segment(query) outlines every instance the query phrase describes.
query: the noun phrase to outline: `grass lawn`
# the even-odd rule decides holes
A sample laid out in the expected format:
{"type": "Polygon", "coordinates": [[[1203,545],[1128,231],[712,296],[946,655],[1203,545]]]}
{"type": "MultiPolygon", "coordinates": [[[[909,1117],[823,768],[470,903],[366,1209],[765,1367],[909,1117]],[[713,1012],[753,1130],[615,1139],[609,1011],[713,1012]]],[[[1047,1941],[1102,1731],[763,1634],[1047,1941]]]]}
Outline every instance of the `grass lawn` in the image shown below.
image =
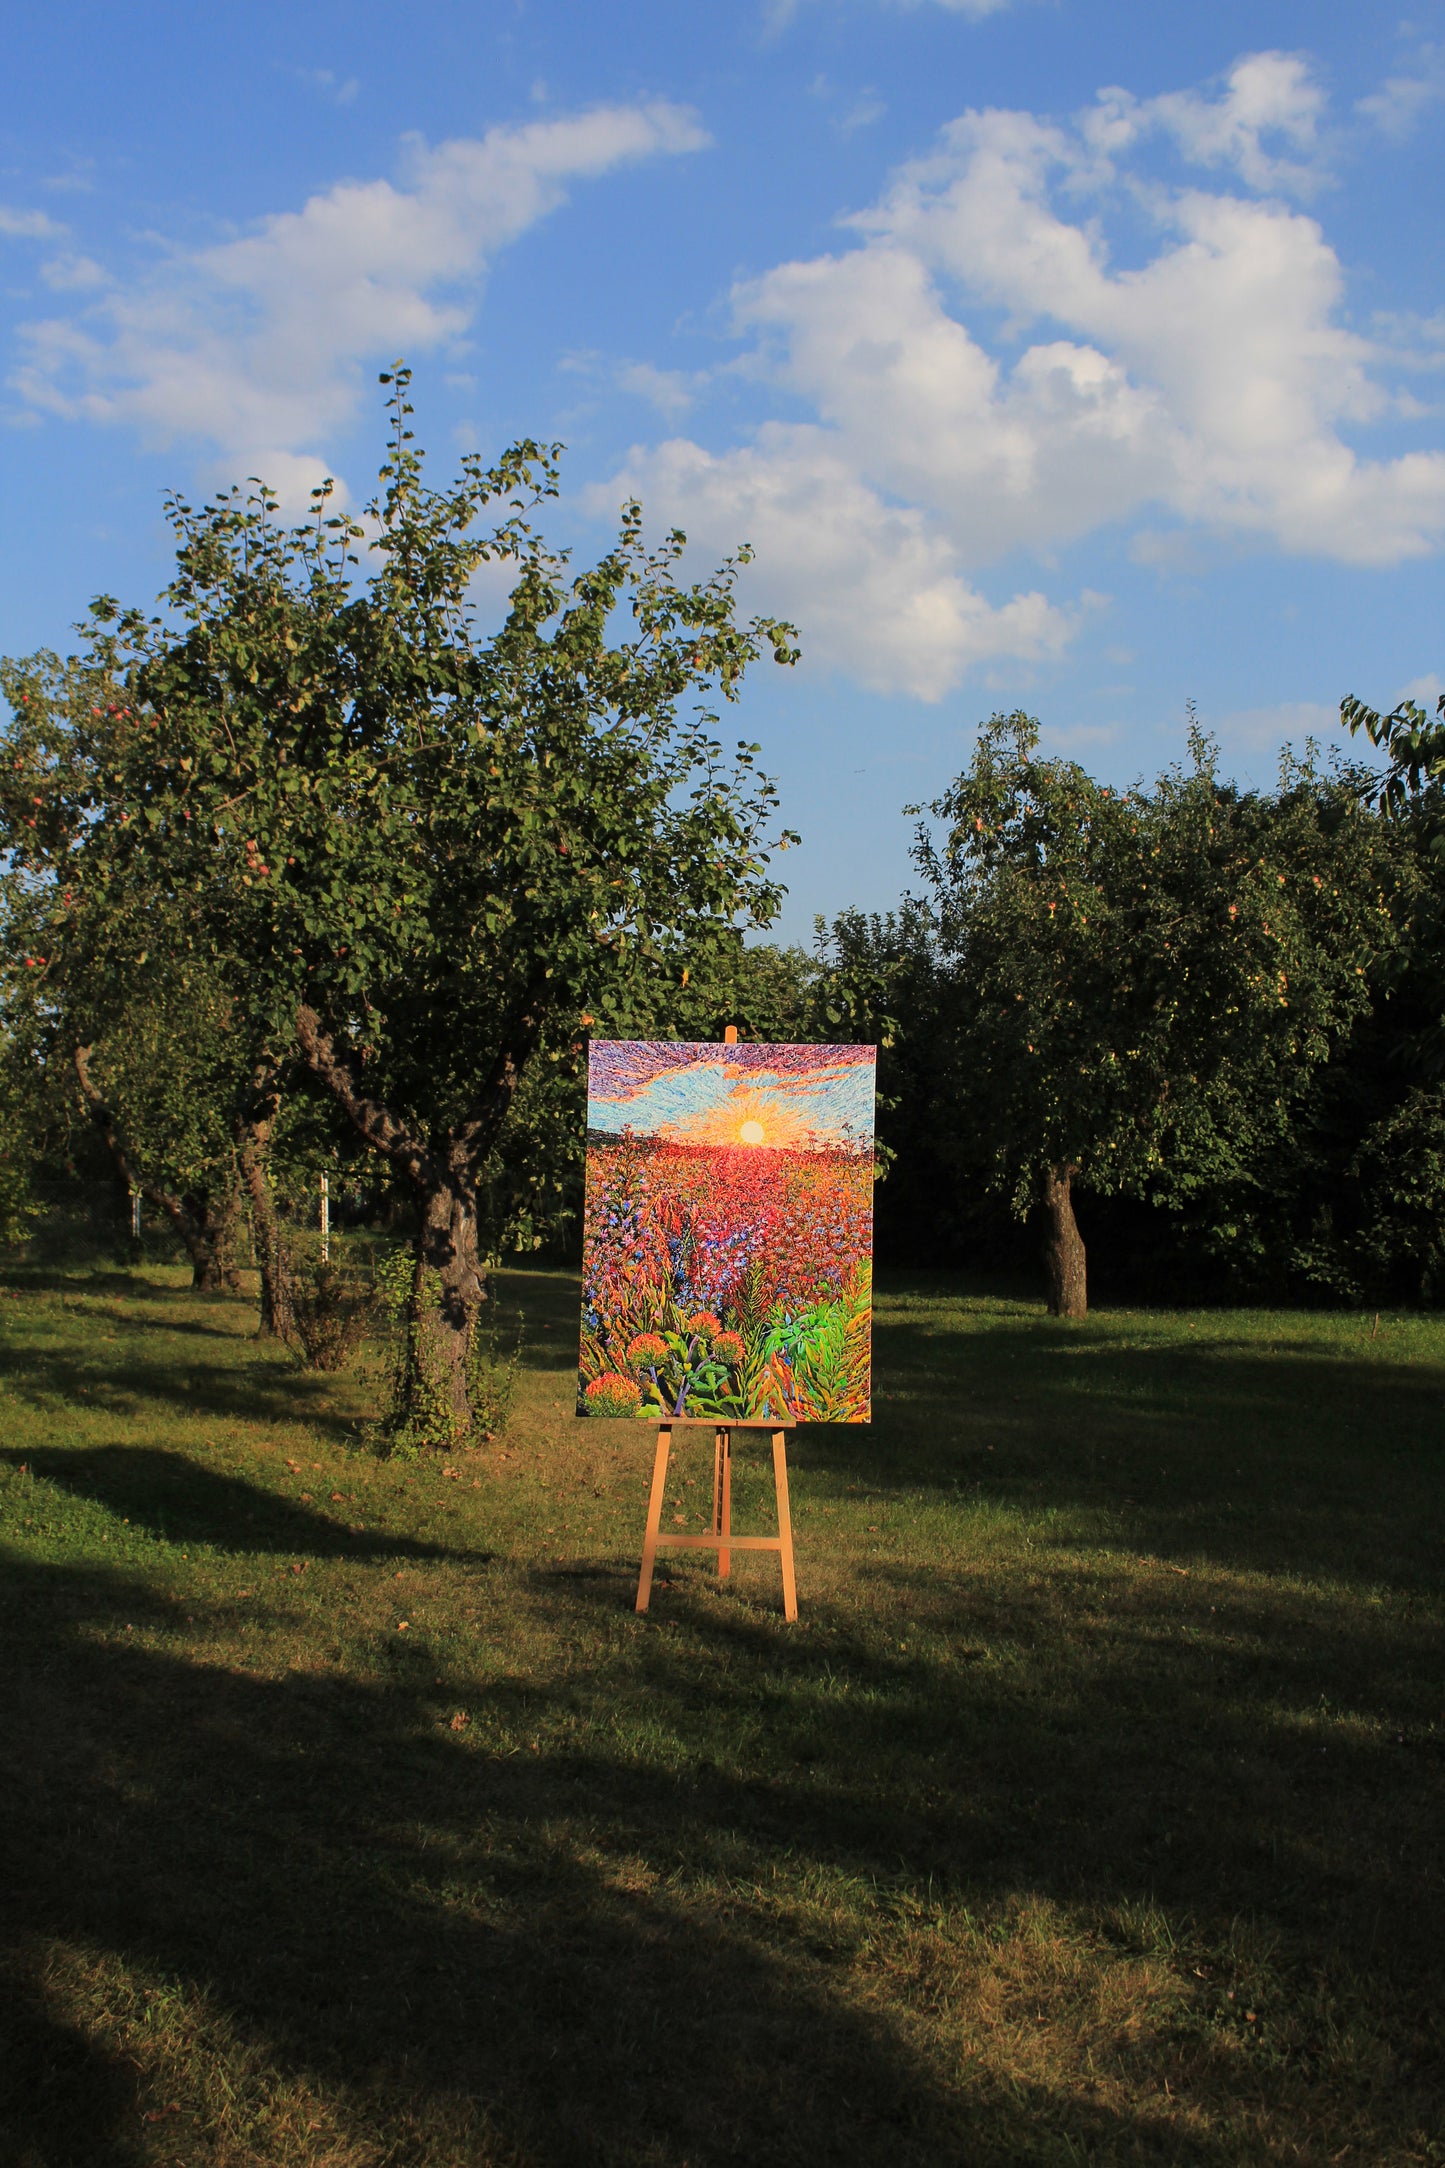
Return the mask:
{"type": "MultiPolygon", "coordinates": [[[[505,1274],[502,1302],[526,1312],[523,1383],[507,1434],[449,1463],[378,1460],[365,1431],[375,1379],[308,1375],[252,1340],[249,1305],[187,1293],[179,1273],[13,1271],[0,1287],[0,1844],[7,1982],[0,2019],[0,2160],[6,2168],[508,2164],[713,2168],[726,2164],[1422,2163],[1445,2160],[1441,1542],[1445,1320],[1117,1310],[1065,1327],[1024,1302],[918,1279],[879,1294],[873,1427],[799,1432],[791,1453],[802,1622],[782,1623],[775,1560],[740,1555],[724,1589],[695,1552],[672,1554],[646,1621],[631,1613],[653,1433],[572,1418],[576,1284],[563,1274],[505,1274]]],[[[710,1432],[675,1459],[670,1526],[701,1527],[711,1504],[710,1432]]],[[[766,1449],[739,1441],[737,1528],[763,1526],[766,1449]]]]}

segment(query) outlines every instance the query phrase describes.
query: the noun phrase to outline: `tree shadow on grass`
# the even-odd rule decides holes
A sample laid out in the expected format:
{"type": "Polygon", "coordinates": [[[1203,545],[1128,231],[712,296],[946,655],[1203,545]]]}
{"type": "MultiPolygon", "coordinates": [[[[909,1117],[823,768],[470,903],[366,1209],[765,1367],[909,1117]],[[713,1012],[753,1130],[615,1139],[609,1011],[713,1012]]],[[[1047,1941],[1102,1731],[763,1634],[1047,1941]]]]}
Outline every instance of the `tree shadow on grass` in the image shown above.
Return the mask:
{"type": "Polygon", "coordinates": [[[27,1467],[33,1475],[177,1545],[205,1545],[240,1555],[273,1554],[317,1559],[399,1557],[485,1563],[493,1554],[374,1530],[360,1535],[325,1514],[236,1477],[199,1466],[190,1455],[158,1448],[115,1445],[84,1448],[0,1449],[0,1463],[27,1467]]]}
{"type": "Polygon", "coordinates": [[[875,1330],[876,1394],[873,1425],[798,1432],[799,1468],[826,1469],[874,1492],[932,1490],[1063,1516],[1049,1539],[1089,1546],[1121,1540],[1184,1562],[1206,1557],[1222,1565],[1424,1591],[1439,1587],[1440,1483],[1445,1464],[1440,1373],[1430,1366],[1358,1361],[1284,1338],[1266,1353],[1251,1342],[1212,1338],[1199,1347],[1131,1345],[1044,1320],[1002,1319],[956,1331],[905,1321],[882,1322],[875,1330]]]}
{"type": "Polygon", "coordinates": [[[483,1326],[494,1322],[502,1351],[512,1348],[519,1321],[523,1329],[518,1359],[525,1370],[576,1369],[580,1324],[580,1282],[575,1276],[542,1272],[495,1270],[490,1276],[494,1306],[490,1317],[483,1312],[483,1326]]]}
{"type": "MultiPolygon", "coordinates": [[[[845,1610],[805,1596],[801,1631],[683,1566],[649,1622],[630,1621],[631,1573],[545,1568],[517,1577],[515,1607],[549,1635],[550,1665],[474,1673],[445,1633],[388,1649],[377,1680],[264,1676],[117,1641],[118,1616],[180,1634],[174,1609],[122,1574],[10,1565],[0,1599],[8,1662],[0,1670],[0,1873],[16,1962],[0,2065],[13,2073],[0,2121],[0,2158],[51,2168],[214,2159],[204,2130],[189,2153],[140,2121],[157,2106],[139,2046],[84,2026],[44,1962],[46,1950],[112,1953],[141,1981],[175,1982],[268,2072],[323,2093],[352,2161],[723,2168],[740,2161],[877,2168],[1139,2161],[1230,2168],[1243,2159],[1405,2158],[1440,2096],[1440,1867],[1432,1816],[1442,1774],[1429,1615],[1392,1605],[1371,1619],[1324,1588],[1201,1591],[1092,1563],[1093,1597],[1062,1632],[1048,1572],[967,1576],[882,1560],[854,1569],[888,1600],[845,1610]],[[1122,1951],[1134,1917],[1162,1908],[1180,1945],[1177,2005],[1118,2012],[1099,2038],[1133,2105],[1085,2098],[1076,2061],[1030,2076],[1011,2048],[969,2060],[947,2009],[987,1963],[967,1918],[1005,1935],[1013,1907],[1043,1900],[1122,1951]],[[1246,2039],[1223,1960],[1237,1931],[1272,1948],[1263,2046],[1246,2039]],[[1187,2130],[1159,2096],[1159,2071],[1199,2089],[1214,2118],[1187,2130]],[[901,1937],[908,1909],[939,1920],[936,1945],[901,1937]],[[1324,1734],[1311,1720],[1324,1697],[1358,1719],[1324,1734]],[[834,1908],[830,1878],[871,1896],[834,1908]]],[[[1175,1374],[1110,1349],[1123,1372],[1088,1397],[1113,1411],[1093,1432],[1024,1331],[1011,1343],[1022,1416],[1002,1414],[999,1364],[972,1373],[986,1408],[959,1407],[959,1365],[919,1346],[925,1415],[803,1437],[796,1458],[870,1483],[1114,1512],[1121,1455],[1156,1551],[1189,1470],[1220,1546],[1257,1538],[1223,1511],[1218,1445],[1239,1405],[1194,1414],[1211,1369],[1186,1358],[1182,1413],[1175,1374]]],[[[315,1516],[170,1454],[25,1454],[48,1481],[125,1486],[159,1534],[235,1546],[236,1517],[257,1512],[257,1544],[322,1556],[315,1516]]],[[[1356,1447],[1331,1408],[1322,1479],[1359,1489],[1356,1447]]],[[[1264,1458],[1254,1513],[1295,1465],[1296,1416],[1264,1458]]],[[[1272,1522],[1268,1541],[1318,1565],[1322,1525],[1272,1522]]],[[[1391,1487],[1363,1549],[1385,1556],[1387,1513],[1413,1513],[1413,1492],[1391,1487]]],[[[1021,2000],[1046,1975],[1025,1952],[1004,1986],[1021,2000]]],[[[304,2123],[289,2153],[255,2139],[255,2157],[310,2161],[304,2123]]],[[[372,1538],[374,1554],[447,1551],[372,1538]]],[[[981,2033],[1010,2012],[982,2002],[981,2033]]]]}
{"type": "Polygon", "coordinates": [[[42,1264],[17,1260],[3,1262],[5,1286],[28,1293],[51,1293],[96,1299],[119,1298],[157,1302],[173,1302],[192,1295],[198,1301],[233,1302],[238,1299],[234,1293],[212,1296],[158,1282],[152,1276],[122,1266],[42,1264]]]}
{"type": "Polygon", "coordinates": [[[259,1355],[279,1368],[296,1365],[296,1358],[275,1341],[260,1345],[253,1321],[238,1330],[234,1324],[189,1314],[190,1304],[215,1303],[218,1311],[235,1298],[203,1295],[187,1295],[187,1314],[170,1313],[163,1318],[133,1318],[121,1312],[93,1308],[89,1316],[109,1327],[118,1343],[122,1338],[150,1338],[157,1334],[182,1338],[228,1342],[242,1358],[259,1355]]]}
{"type": "MultiPolygon", "coordinates": [[[[1435,1833],[1445,1764],[1438,1714],[1439,1621],[1423,1608],[1363,1622],[1356,1606],[1297,1588],[1192,1596],[1182,1616],[1178,1581],[1143,1586],[1100,1576],[1082,1635],[1061,1630],[1056,1601],[1040,1576],[961,1577],[889,1565],[873,1569],[888,1597],[868,1610],[900,1638],[887,1646],[857,1630],[858,1609],[810,1603],[808,1632],[781,1633],[770,1610],[684,1566],[656,1616],[631,1682],[676,1767],[703,1773],[712,1835],[741,1832],[766,1858],[802,1857],[932,1902],[982,1908],[1037,1894],[1127,1945],[1133,1917],[1164,1912],[1163,1934],[1194,2001],[1151,2032],[1147,2011],[1134,2049],[1155,2087],[1191,2017],[1242,2025],[1249,1945],[1270,1951],[1270,2037],[1267,2063],[1214,2074],[1241,2109],[1249,2092],[1320,2136],[1319,2160],[1337,2158],[1352,2095],[1381,2087],[1379,2129],[1356,2138],[1365,2158],[1393,2158],[1406,2129],[1426,2130],[1445,2087],[1444,1960],[1436,1923],[1445,1882],[1435,1833]],[[1331,2050],[1351,2029],[1378,2054],[1374,2078],[1345,2066],[1329,2073],[1331,2050]],[[1334,2098],[1310,2102],[1309,2080],[1332,2074],[1334,2098]],[[1234,1946],[1241,1973],[1218,1969],[1234,1946]]],[[[564,1600],[600,1619],[616,1597],[599,1581],[575,1581],[564,1600]]],[[[620,1688],[599,1677],[599,1698],[620,1688]]]]}
{"type": "MultiPolygon", "coordinates": [[[[793,1436],[789,1459],[804,1479],[814,1470],[880,1496],[924,1490],[1056,1516],[1049,1540],[1084,1548],[1121,1543],[1187,1564],[1208,1558],[1226,1567],[1335,1577],[1359,1585],[1428,1592],[1438,1589],[1445,1440],[1439,1367],[1350,1359],[1282,1327],[1267,1351],[1215,1320],[1199,1348],[1179,1341],[1142,1345],[1031,1313],[969,1318],[965,1327],[886,1314],[874,1322],[875,1399],[871,1426],[802,1426],[793,1436]]],[[[527,1313],[526,1367],[570,1372],[578,1285],[569,1275],[499,1274],[498,1314],[527,1313]]],[[[930,1293],[941,1303],[959,1294],[958,1276],[940,1274],[930,1293]]]]}
{"type": "Polygon", "coordinates": [[[91,1413],[99,1411],[121,1418],[152,1414],[159,1405],[187,1418],[289,1425],[297,1422],[337,1442],[354,1434],[354,1420],[313,1403],[337,1384],[334,1374],[302,1374],[287,1360],[247,1352],[242,1342],[230,1364],[209,1360],[209,1349],[197,1349],[191,1363],[181,1366],[174,1356],[143,1357],[117,1341],[113,1353],[105,1343],[90,1343],[85,1354],[33,1346],[9,1351],[5,1367],[7,1391],[13,1399],[41,1408],[60,1400],[91,1413]]]}
{"type": "MultiPolygon", "coordinates": [[[[83,1318],[87,1324],[105,1327],[116,1342],[154,1338],[158,1334],[208,1343],[225,1342],[244,1358],[248,1350],[258,1354],[254,1325],[238,1329],[234,1321],[226,1321],[225,1310],[235,1302],[235,1297],[187,1293],[184,1311],[174,1306],[166,1315],[137,1317],[106,1307],[106,1292],[87,1289],[78,1294],[75,1304],[62,1303],[61,1314],[69,1320],[83,1318]],[[190,1305],[214,1305],[212,1316],[194,1314],[190,1305]]],[[[33,1343],[11,1341],[8,1350],[10,1362],[18,1367],[34,1354],[33,1343]]],[[[294,1360],[273,1342],[268,1359],[279,1364],[294,1360]]],[[[150,1294],[163,1293],[174,1305],[177,1300],[170,1291],[149,1289],[150,1294]]],[[[37,1317],[42,1329],[51,1321],[42,1310],[37,1317]]],[[[205,1346],[203,1357],[213,1354],[213,1345],[205,1346]]],[[[98,1352],[105,1341],[92,1341],[98,1352]]]]}
{"type": "Polygon", "coordinates": [[[41,1967],[27,1954],[15,1967],[9,1986],[12,2000],[8,2021],[0,2016],[0,2144],[8,2168],[69,2168],[69,2164],[104,2164],[104,2168],[141,2168],[146,2158],[135,2068],[118,2054],[104,2052],[77,2027],[53,2016],[48,2008],[41,1967]]]}
{"type": "MultiPolygon", "coordinates": [[[[93,1638],[116,1601],[111,1577],[48,1568],[16,1575],[4,1613],[12,1659],[0,1683],[13,1747],[0,1838],[9,1889],[12,1980],[5,2059],[12,2073],[0,2140],[49,2167],[212,2158],[212,2132],[188,2156],[137,2135],[150,2094],[129,2091],[121,2058],[92,2040],[66,2061],[73,2017],[42,1982],[47,1949],[113,1953],[141,1980],[177,1988],[234,2042],[269,2097],[273,2078],[308,2085],[357,2161],[532,2162],[550,2168],[721,2168],[741,2161],[867,2168],[1146,2159],[1231,2168],[1237,2156],[1154,2115],[1081,2099],[1071,2084],[999,2078],[928,2051],[915,2028],[853,1988],[851,1949],[729,1889],[729,1865],[749,1883],[805,1853],[898,1879],[897,1828],[852,1810],[842,1762],[774,1768],[768,1749],[785,1750],[788,1690],[754,1772],[727,1774],[697,1758],[667,1767],[612,1746],[600,1720],[586,1744],[526,1744],[486,1730],[489,1714],[505,1727],[516,1683],[467,1687],[475,1721],[458,1736],[444,1722],[460,1682],[431,1690],[441,1653],[415,1646],[387,1688],[264,1678],[93,1638]],[[48,2124],[39,2106],[65,2063],[69,2120],[48,2124]]],[[[635,1679],[569,1680],[531,1691],[528,1720],[585,1703],[697,1692],[697,1656],[657,1635],[635,1679]]],[[[944,1823],[925,1843],[905,1833],[906,1874],[943,1855],[944,1823]]],[[[192,2066],[185,2080],[203,2100],[205,2072],[192,2066]]]]}

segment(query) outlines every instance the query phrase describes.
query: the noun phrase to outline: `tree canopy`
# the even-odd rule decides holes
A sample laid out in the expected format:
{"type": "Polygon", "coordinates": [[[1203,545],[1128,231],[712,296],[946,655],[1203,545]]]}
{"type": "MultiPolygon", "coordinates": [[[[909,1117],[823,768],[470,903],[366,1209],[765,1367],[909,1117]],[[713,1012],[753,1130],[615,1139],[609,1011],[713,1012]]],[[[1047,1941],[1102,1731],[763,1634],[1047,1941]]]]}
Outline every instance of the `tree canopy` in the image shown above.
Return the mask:
{"type": "Polygon", "coordinates": [[[1361,733],[1387,756],[1388,765],[1379,786],[1378,801],[1382,810],[1396,815],[1408,809],[1423,814],[1429,826],[1431,847],[1445,856],[1445,810],[1440,802],[1445,792],[1445,692],[1437,697],[1434,720],[1414,699],[1405,699],[1387,713],[1381,713],[1351,694],[1341,704],[1341,720],[1352,735],[1361,733]]]}
{"type": "Polygon", "coordinates": [[[1038,723],[1020,713],[997,715],[981,733],[972,764],[929,809],[945,833],[920,829],[916,857],[932,887],[941,952],[953,963],[950,1068],[955,1133],[1021,1214],[1044,1206],[1052,1307],[1064,1314],[1083,1313],[1085,1260],[1071,1201],[1076,1178],[1093,1191],[1177,1201],[1238,1174],[1268,1140],[1283,1140],[1305,1082],[1367,1005],[1366,965],[1393,937],[1393,922],[1357,777],[1289,764],[1274,795],[1242,791],[1217,777],[1214,746],[1192,729],[1189,764],[1127,791],[1101,786],[1075,763],[1040,756],[1038,723]]]}
{"type": "Polygon", "coordinates": [[[767,860],[777,797],[747,742],[724,754],[709,698],[731,699],[758,655],[793,661],[792,629],[768,618],[739,623],[733,600],[741,553],[698,584],[680,580],[681,534],[648,548],[638,504],[625,506],[616,546],[579,573],[537,531],[537,508],[557,493],[557,448],[522,442],[491,467],[469,457],[450,489],[430,490],[408,426],[407,372],[388,372],[393,436],[378,495],[359,521],[332,509],[330,487],[316,491],[311,521],[287,529],[267,491],[171,505],[178,566],[158,616],[97,602],[69,675],[88,695],[68,734],[38,734],[12,774],[36,806],[9,827],[46,971],[64,975],[87,926],[171,920],[225,970],[243,1065],[273,1070],[294,1047],[361,1137],[413,1191],[421,1224],[414,1305],[415,1403],[460,1428],[468,1421],[467,1356],[492,1231],[479,1223],[504,1131],[530,1067],[549,1046],[572,1045],[591,1023],[616,1030],[736,951],[742,927],[769,923],[781,897],[767,860]],[[501,567],[511,596],[495,630],[481,624],[475,581],[486,565],[501,567]]]}

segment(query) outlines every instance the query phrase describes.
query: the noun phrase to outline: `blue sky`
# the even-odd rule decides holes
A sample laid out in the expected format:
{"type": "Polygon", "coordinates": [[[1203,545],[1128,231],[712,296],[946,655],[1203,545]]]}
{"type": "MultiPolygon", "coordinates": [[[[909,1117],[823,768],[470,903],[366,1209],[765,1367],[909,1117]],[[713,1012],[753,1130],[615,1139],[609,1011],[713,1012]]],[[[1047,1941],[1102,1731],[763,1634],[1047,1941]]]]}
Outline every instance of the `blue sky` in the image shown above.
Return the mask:
{"type": "Polygon", "coordinates": [[[908,880],[906,803],[941,791],[994,707],[1036,712],[1049,745],[1120,781],[1176,758],[1191,697],[1235,773],[1268,783],[1282,737],[1335,739],[1339,697],[1433,696],[1445,666],[1440,604],[1445,515],[1445,301],[1438,145],[1445,94],[1445,0],[1397,15],[1350,0],[1176,6],[1094,0],[748,0],[602,8],[579,0],[415,5],[52,5],[11,15],[0,165],[0,475],[7,520],[0,649],[59,644],[93,592],[149,600],[167,574],[161,495],[261,473],[298,503],[323,471],[364,502],[381,447],[375,371],[403,352],[415,367],[419,435],[438,465],[528,433],[568,443],[558,534],[597,551],[618,501],[635,488],[654,526],[684,525],[702,570],[739,540],[756,546],[747,599],[797,620],[805,656],[796,672],[760,671],[735,719],[763,748],[804,846],[782,863],[793,890],[783,931],[805,938],[814,911],[888,906],[908,880]]]}

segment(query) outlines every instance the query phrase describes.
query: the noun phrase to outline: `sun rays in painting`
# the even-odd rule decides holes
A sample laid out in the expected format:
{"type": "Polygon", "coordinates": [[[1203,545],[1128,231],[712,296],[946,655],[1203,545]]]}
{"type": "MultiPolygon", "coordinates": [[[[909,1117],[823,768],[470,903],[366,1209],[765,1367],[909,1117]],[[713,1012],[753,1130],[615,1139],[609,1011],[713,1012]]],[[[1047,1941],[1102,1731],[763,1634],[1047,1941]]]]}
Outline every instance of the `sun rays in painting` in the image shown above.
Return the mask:
{"type": "Polygon", "coordinates": [[[867,1422],[870,1410],[871,1252],[875,1051],[872,1047],[594,1042],[590,1056],[579,1413],[664,1420],[867,1422]]]}

